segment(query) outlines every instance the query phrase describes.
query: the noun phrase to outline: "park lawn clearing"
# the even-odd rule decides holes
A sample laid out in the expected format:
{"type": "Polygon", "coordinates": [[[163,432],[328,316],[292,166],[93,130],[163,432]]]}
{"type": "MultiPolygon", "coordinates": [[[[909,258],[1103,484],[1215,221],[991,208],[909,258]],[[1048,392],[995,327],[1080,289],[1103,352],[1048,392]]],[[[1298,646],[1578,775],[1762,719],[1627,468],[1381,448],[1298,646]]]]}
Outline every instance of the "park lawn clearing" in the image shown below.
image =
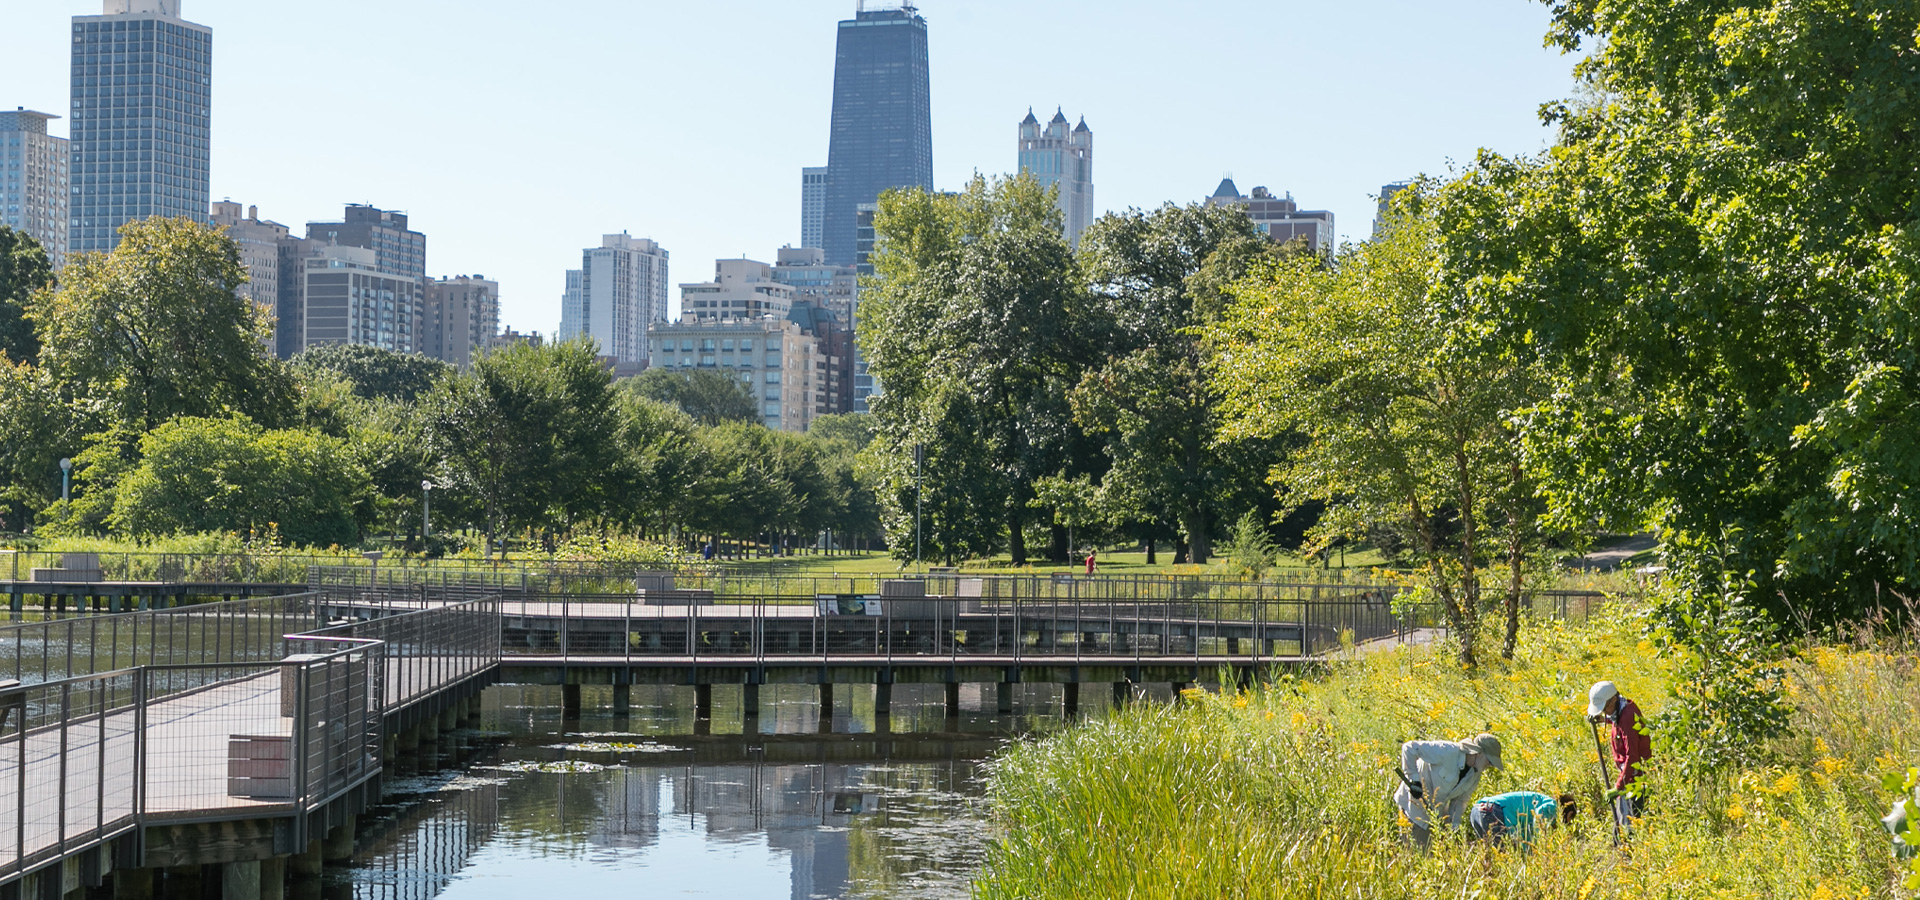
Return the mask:
{"type": "Polygon", "coordinates": [[[1602,810],[1596,748],[1583,714],[1587,686],[1604,677],[1654,715],[1667,706],[1669,665],[1641,641],[1639,615],[1622,608],[1587,626],[1537,625],[1526,630],[1515,659],[1464,672],[1445,648],[1397,648],[1343,661],[1312,678],[1287,678],[1251,692],[1189,692],[1181,706],[1138,705],[1043,738],[1017,743],[994,764],[989,793],[1000,835],[975,888],[979,898],[1353,897],[1358,898],[1511,897],[1542,898],[1858,898],[1899,896],[1888,841],[1877,820],[1891,798],[1880,787],[1882,773],[1904,769],[1920,735],[1920,689],[1904,673],[1902,656],[1876,647],[1815,646],[1790,663],[1788,689],[1796,710],[1789,734],[1760,747],[1742,767],[1687,782],[1658,768],[1647,778],[1654,807],[1630,842],[1616,849],[1602,810]],[[1388,803],[1399,742],[1416,737],[1459,739],[1485,729],[1505,742],[1507,770],[1487,773],[1480,794],[1525,789],[1579,796],[1581,824],[1545,833],[1532,854],[1501,851],[1442,836],[1427,856],[1405,847],[1397,814],[1388,803]]]}

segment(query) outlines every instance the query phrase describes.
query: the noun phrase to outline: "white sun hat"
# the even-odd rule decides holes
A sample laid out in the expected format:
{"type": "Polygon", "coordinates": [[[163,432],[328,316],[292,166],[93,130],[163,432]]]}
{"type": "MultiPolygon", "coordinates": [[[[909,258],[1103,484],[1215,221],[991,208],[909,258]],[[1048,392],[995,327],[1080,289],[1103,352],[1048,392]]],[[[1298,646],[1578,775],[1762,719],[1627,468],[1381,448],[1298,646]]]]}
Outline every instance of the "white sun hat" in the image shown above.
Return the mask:
{"type": "Polygon", "coordinates": [[[1602,716],[1608,702],[1620,694],[1612,681],[1600,681],[1592,686],[1589,692],[1589,699],[1588,716],[1602,716]]]}

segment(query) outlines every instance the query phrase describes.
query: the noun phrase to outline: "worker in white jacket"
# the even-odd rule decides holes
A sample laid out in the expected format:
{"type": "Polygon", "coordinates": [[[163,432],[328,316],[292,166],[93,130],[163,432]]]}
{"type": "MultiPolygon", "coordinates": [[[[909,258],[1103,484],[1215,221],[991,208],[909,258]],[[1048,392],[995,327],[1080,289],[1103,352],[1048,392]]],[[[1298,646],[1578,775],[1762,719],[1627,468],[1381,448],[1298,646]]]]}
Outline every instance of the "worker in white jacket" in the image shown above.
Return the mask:
{"type": "Polygon", "coordinates": [[[1401,746],[1400,783],[1393,796],[1394,803],[1412,825],[1414,840],[1424,848],[1430,841],[1432,820],[1442,818],[1448,826],[1458,827],[1478,787],[1483,772],[1488,768],[1502,768],[1501,745],[1497,737],[1484,733],[1470,739],[1459,741],[1408,741],[1401,746]]]}

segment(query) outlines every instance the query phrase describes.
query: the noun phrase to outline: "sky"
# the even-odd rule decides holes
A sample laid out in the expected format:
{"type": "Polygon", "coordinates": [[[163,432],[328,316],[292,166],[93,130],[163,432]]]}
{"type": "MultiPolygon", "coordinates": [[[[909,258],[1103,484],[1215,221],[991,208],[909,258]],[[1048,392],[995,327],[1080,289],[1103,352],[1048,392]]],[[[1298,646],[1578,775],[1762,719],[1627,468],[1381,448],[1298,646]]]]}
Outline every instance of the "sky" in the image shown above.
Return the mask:
{"type": "MultiPolygon", "coordinates": [[[[184,0],[183,17],[214,29],[211,196],[251,205],[303,235],[305,222],[337,220],[346,202],[404,211],[426,236],[429,275],[481,274],[501,282],[503,325],[550,334],[557,329],[565,274],[607,232],[654,238],[670,251],[674,283],[710,280],[715,258],[773,259],[776,248],[800,242],[800,168],[826,164],[836,21],[851,17],[856,0],[753,0],[664,3],[647,0],[184,0]]],[[[1367,237],[1380,185],[1470,161],[1479,149],[1529,154],[1548,144],[1537,107],[1570,94],[1572,59],[1543,47],[1547,8],[1529,0],[1196,0],[1172,4],[1111,0],[919,0],[930,31],[935,188],[959,188],[973,173],[1006,174],[1016,165],[1017,124],[1031,106],[1043,121],[1057,108],[1093,129],[1096,212],[1200,200],[1229,174],[1245,194],[1257,185],[1292,194],[1304,209],[1332,209],[1343,240],[1367,237]]],[[[101,0],[0,0],[0,106],[69,113],[69,16],[100,14],[101,0]]]]}

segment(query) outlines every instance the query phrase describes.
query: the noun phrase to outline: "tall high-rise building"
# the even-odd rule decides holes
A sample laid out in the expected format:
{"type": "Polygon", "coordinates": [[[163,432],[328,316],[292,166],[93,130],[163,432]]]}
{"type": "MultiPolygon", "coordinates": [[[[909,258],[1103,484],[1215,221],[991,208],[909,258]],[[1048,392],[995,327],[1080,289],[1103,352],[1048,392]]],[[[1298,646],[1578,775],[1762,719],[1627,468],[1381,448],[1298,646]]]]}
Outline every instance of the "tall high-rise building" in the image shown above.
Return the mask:
{"type": "Polygon", "coordinates": [[[1298,239],[1321,255],[1330,255],[1335,248],[1334,213],[1323,210],[1300,210],[1291,195],[1276,196],[1265,187],[1254,187],[1250,196],[1242,196],[1231,178],[1225,178],[1205,203],[1209,206],[1239,206],[1246,211],[1258,230],[1275,243],[1284,244],[1298,239]]]}
{"type": "MultiPolygon", "coordinates": [[[[379,298],[372,327],[363,322],[368,310],[356,304],[352,312],[356,317],[346,342],[373,345],[406,353],[423,352],[420,337],[426,300],[426,240],[423,234],[410,228],[407,214],[379,209],[370,205],[347,204],[341,221],[307,223],[307,239],[296,251],[310,257],[323,248],[354,248],[371,251],[371,271],[391,278],[378,280],[379,298]],[[391,337],[383,331],[391,325],[391,337]]],[[[332,315],[332,307],[314,310],[316,299],[310,292],[315,284],[326,284],[329,292],[334,280],[305,278],[300,284],[303,328],[332,315]]],[[[322,335],[302,334],[304,347],[333,341],[333,330],[322,335]]],[[[356,273],[352,281],[356,290],[374,283],[356,273]]],[[[361,256],[351,256],[352,267],[361,267],[361,256]]],[[[288,305],[288,298],[282,298],[282,307],[288,305]]]]}
{"type": "Polygon", "coordinates": [[[229,201],[222,201],[211,204],[211,224],[225,229],[227,234],[238,245],[242,263],[249,274],[249,282],[241,288],[241,293],[278,316],[280,309],[280,244],[291,236],[288,227],[279,223],[260,219],[257,207],[247,207],[244,213],[241,204],[229,201]]]}
{"type": "Polygon", "coordinates": [[[420,336],[420,352],[464,369],[470,365],[475,354],[490,348],[497,336],[499,321],[499,284],[479,275],[442,278],[428,283],[420,336]]]}
{"type": "Polygon", "coordinates": [[[654,241],[623,233],[603,236],[603,246],[584,250],[581,270],[569,270],[558,339],[565,341],[588,335],[598,342],[600,355],[613,359],[616,364],[645,365],[648,357],[646,337],[648,324],[667,321],[669,253],[654,241]]]}
{"type": "Polygon", "coordinates": [[[932,152],[927,22],[909,0],[892,7],[869,9],[867,0],[861,0],[855,18],[838,23],[834,90],[821,242],[828,263],[847,266],[856,262],[856,215],[861,204],[873,204],[884,190],[901,187],[932,188],[932,152]]]}
{"type": "Polygon", "coordinates": [[[1057,204],[1062,213],[1064,237],[1076,248],[1081,235],[1093,220],[1094,190],[1092,180],[1093,135],[1082,116],[1078,125],[1070,129],[1062,110],[1043,127],[1031,110],[1019,125],[1019,170],[1033,175],[1043,186],[1058,186],[1057,204]]]}
{"type": "Polygon", "coordinates": [[[299,242],[301,249],[297,262],[300,279],[301,311],[300,350],[328,344],[368,345],[400,353],[419,352],[417,337],[417,300],[424,292],[418,278],[383,271],[373,249],[309,240],[299,242]]]}
{"type": "Polygon", "coordinates": [[[105,0],[102,16],[74,16],[71,73],[71,145],[72,189],[68,241],[71,252],[109,251],[118,244],[117,229],[127,221],[162,216],[208,220],[212,29],[182,19],[180,0],[105,0]]]}
{"type": "Polygon", "coordinates": [[[70,177],[69,170],[69,140],[49,135],[48,122],[58,116],[19,108],[11,112],[0,111],[0,223],[30,236],[43,246],[55,270],[61,267],[68,250],[70,177]]]}
{"type": "Polygon", "coordinates": [[[827,183],[829,170],[825,167],[805,167],[802,171],[802,212],[801,247],[822,248],[827,183]]]}

